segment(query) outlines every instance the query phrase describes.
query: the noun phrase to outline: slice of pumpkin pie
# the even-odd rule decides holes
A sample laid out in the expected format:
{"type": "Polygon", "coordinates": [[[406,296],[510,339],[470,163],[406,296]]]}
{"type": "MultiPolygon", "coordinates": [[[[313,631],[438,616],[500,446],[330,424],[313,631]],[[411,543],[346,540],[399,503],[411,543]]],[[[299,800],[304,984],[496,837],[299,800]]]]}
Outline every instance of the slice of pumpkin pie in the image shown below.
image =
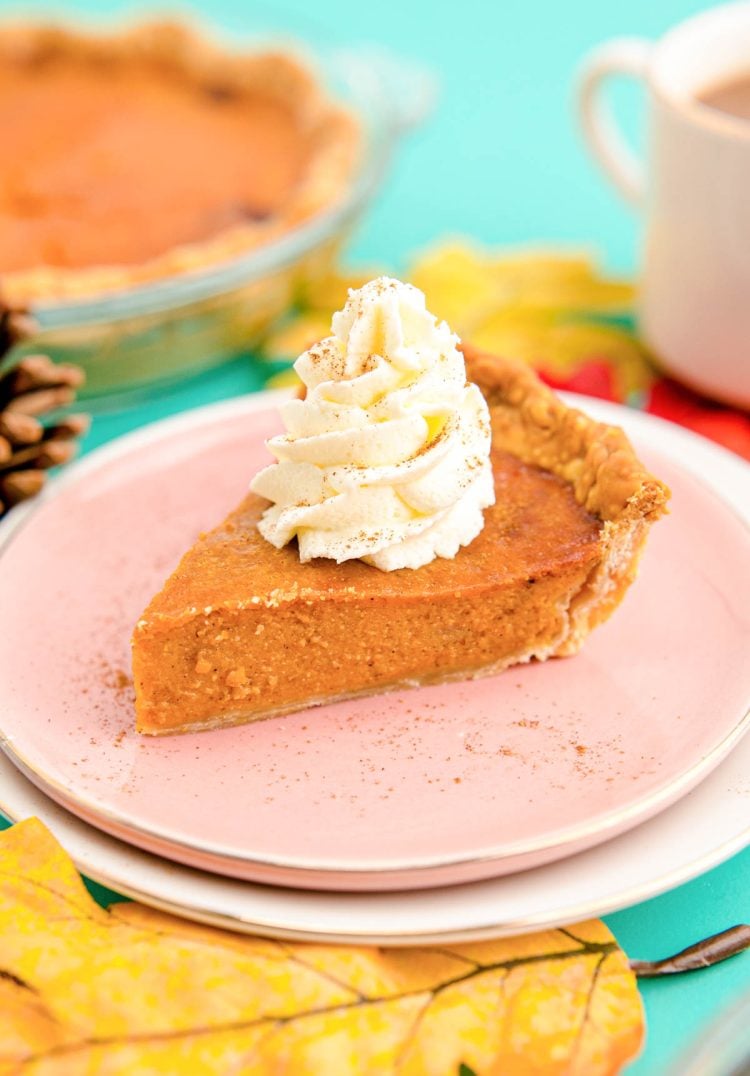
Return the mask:
{"type": "Polygon", "coordinates": [[[302,355],[296,364],[307,393],[281,407],[286,430],[267,444],[277,461],[254,478],[249,494],[222,524],[199,539],[146,609],[133,632],[133,662],[138,730],[150,734],[185,732],[237,724],[360,695],[497,673],[511,664],[575,653],[589,632],[615,609],[632,581],[650,524],[664,512],[669,491],[640,464],[622,430],[597,423],[561,402],[524,364],[461,348],[448,328],[428,314],[420,291],[383,277],[352,293],[344,309],[333,317],[333,334],[302,355]]]}

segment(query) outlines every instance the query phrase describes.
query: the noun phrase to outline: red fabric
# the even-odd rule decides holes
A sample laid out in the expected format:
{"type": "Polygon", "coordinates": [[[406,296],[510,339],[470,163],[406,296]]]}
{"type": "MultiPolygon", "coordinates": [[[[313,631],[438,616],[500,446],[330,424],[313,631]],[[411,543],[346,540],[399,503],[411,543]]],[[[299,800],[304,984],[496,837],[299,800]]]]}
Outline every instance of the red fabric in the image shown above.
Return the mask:
{"type": "Polygon", "coordinates": [[[599,360],[591,360],[582,364],[568,376],[562,377],[543,369],[538,371],[540,378],[553,389],[576,392],[612,402],[621,402],[616,388],[614,371],[611,365],[605,361],[599,360]]]}
{"type": "MultiPolygon", "coordinates": [[[[750,413],[728,407],[711,401],[670,379],[660,378],[649,387],[643,407],[646,411],[684,426],[716,442],[750,460],[750,413]]],[[[623,402],[617,388],[614,368],[605,361],[593,359],[579,365],[570,375],[564,376],[541,369],[539,374],[543,381],[554,389],[571,391],[614,402],[623,402]]]]}
{"type": "Polygon", "coordinates": [[[681,424],[737,453],[750,461],[750,414],[712,402],[669,379],[661,379],[652,384],[645,407],[646,411],[681,424]]]}

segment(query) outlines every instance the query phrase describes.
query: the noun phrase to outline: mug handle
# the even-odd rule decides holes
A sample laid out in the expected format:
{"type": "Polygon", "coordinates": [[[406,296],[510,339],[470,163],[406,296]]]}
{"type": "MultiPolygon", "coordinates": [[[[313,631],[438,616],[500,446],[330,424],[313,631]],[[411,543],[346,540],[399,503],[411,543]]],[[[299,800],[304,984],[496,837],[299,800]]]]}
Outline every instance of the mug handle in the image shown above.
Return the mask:
{"type": "Polygon", "coordinates": [[[578,112],[584,135],[595,158],[626,200],[635,206],[640,206],[644,200],[645,180],[643,164],[625,140],[601,94],[605,82],[610,76],[625,75],[641,79],[645,77],[652,44],[644,39],[632,38],[620,38],[604,44],[593,51],[583,64],[578,90],[578,112]]]}

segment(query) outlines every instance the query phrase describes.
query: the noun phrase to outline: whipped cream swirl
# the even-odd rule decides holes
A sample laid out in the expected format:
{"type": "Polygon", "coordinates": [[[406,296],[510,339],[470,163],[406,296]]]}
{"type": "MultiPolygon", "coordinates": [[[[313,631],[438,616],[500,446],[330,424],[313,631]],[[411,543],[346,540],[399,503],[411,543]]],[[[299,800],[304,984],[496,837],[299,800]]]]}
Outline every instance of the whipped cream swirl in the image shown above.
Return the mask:
{"type": "Polygon", "coordinates": [[[494,503],[494,486],[489,459],[491,436],[488,408],[479,388],[466,382],[465,364],[455,335],[426,310],[424,295],[414,287],[383,276],[350,293],[344,309],[333,316],[332,335],[301,354],[294,367],[307,389],[306,398],[289,401],[280,409],[287,432],[266,442],[278,462],[261,471],[251,483],[252,490],[274,502],[258,524],[263,537],[280,549],[296,535],[301,561],[324,556],[340,562],[357,557],[384,571],[420,567],[437,557],[452,558],[478,535],[484,524],[483,509],[494,503]]]}

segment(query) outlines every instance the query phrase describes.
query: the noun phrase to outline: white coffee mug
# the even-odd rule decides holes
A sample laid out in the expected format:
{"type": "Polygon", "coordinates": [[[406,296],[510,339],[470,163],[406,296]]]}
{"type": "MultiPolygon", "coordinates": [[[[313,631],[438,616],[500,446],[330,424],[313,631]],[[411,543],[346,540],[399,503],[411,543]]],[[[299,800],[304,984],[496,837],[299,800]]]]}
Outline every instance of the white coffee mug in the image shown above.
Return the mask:
{"type": "Polygon", "coordinates": [[[699,103],[696,95],[737,76],[750,74],[750,2],[717,6],[677,26],[655,44],[639,39],[618,39],[600,46],[585,62],[580,85],[579,107],[583,129],[594,155],[623,195],[645,214],[645,239],[639,309],[640,332],[666,370],[695,389],[735,405],[750,408],[750,122],[699,103]],[[618,131],[601,93],[607,78],[624,73],[645,80],[649,99],[650,128],[645,169],[618,131]]]}

